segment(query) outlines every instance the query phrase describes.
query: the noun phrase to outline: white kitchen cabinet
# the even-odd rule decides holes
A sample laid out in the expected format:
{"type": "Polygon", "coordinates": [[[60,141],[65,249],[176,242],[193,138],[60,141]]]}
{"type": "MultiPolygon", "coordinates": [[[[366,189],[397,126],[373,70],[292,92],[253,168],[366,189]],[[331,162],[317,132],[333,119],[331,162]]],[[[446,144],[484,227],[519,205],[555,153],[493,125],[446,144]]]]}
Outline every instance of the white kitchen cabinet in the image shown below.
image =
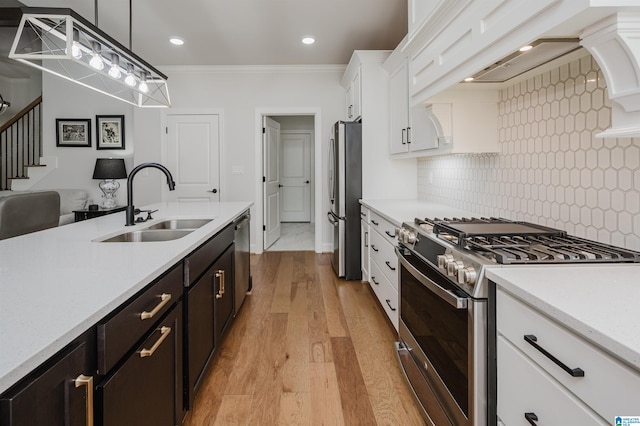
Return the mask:
{"type": "Polygon", "coordinates": [[[636,412],[640,393],[640,373],[548,317],[529,305],[498,287],[496,300],[497,354],[497,388],[498,392],[497,409],[498,416],[506,425],[521,424],[525,412],[534,412],[540,420],[540,424],[611,424],[615,416],[636,412]]]}
{"type": "Polygon", "coordinates": [[[358,69],[346,90],[346,99],[347,121],[354,121],[362,117],[362,113],[361,78],[361,74],[359,69],[358,69]]]}
{"type": "Polygon", "coordinates": [[[414,135],[422,135],[423,139],[434,139],[433,130],[437,129],[437,147],[428,146],[426,150],[417,145],[422,140],[415,136],[414,149],[424,156],[466,153],[492,153],[499,152],[498,135],[498,90],[486,89],[478,89],[468,86],[459,86],[436,95],[427,101],[428,113],[423,113],[420,119],[413,118],[414,135]],[[427,120],[433,120],[432,124],[426,125],[427,120]]]}
{"type": "Polygon", "coordinates": [[[360,106],[354,103],[352,119],[357,118],[358,109],[362,124],[362,199],[414,198],[417,190],[417,161],[410,159],[400,161],[389,157],[389,76],[383,64],[389,56],[390,51],[354,51],[341,80],[341,84],[350,99],[352,92],[355,97],[360,99],[360,106]]]}
{"type": "Polygon", "coordinates": [[[369,256],[369,282],[380,303],[396,330],[398,330],[398,272],[397,257],[395,253],[395,248],[397,241],[395,234],[395,225],[374,211],[369,210],[369,246],[368,250],[369,256]]]}
{"type": "Polygon", "coordinates": [[[427,20],[430,14],[437,8],[438,4],[448,0],[432,0],[428,1],[424,0],[408,0],[408,34],[413,35],[427,20]]]}
{"type": "Polygon", "coordinates": [[[370,254],[369,256],[370,245],[369,238],[370,238],[369,215],[369,211],[365,206],[361,206],[361,259],[362,281],[369,281],[370,272],[370,254]]]}
{"type": "Polygon", "coordinates": [[[389,82],[390,104],[390,132],[389,136],[390,146],[389,150],[390,154],[413,154],[424,155],[423,151],[434,149],[440,145],[439,137],[442,133],[440,126],[433,114],[431,105],[419,105],[409,108],[408,66],[405,59],[399,67],[390,74],[389,82]]]}

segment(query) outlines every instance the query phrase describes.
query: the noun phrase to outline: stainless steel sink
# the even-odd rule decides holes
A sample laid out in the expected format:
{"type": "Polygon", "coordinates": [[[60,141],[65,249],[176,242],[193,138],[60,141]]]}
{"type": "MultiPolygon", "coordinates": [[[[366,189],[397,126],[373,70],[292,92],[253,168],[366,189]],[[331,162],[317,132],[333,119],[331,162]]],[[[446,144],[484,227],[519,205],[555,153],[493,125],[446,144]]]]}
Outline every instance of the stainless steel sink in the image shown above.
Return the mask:
{"type": "Polygon", "coordinates": [[[212,221],[214,219],[169,219],[150,226],[144,229],[155,230],[165,230],[165,229],[169,230],[196,229],[201,227],[212,221]]]}
{"type": "Polygon", "coordinates": [[[176,240],[185,236],[194,231],[192,229],[142,229],[123,233],[100,241],[103,242],[156,242],[176,240]]]}

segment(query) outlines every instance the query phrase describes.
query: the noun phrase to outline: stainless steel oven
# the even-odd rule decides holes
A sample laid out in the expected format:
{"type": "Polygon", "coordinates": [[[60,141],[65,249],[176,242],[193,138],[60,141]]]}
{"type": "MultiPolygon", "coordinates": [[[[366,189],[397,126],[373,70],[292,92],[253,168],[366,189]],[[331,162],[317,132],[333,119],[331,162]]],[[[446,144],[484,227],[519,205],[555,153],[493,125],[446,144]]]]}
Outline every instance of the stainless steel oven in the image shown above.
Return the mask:
{"type": "Polygon", "coordinates": [[[465,425],[482,426],[496,424],[495,339],[495,299],[491,294],[485,274],[487,268],[507,265],[553,263],[640,262],[640,253],[595,242],[568,235],[563,231],[525,222],[516,222],[498,218],[465,219],[416,219],[414,223],[404,223],[398,231],[399,244],[396,250],[399,261],[399,339],[397,351],[401,365],[428,422],[438,425],[465,425]]]}
{"type": "Polygon", "coordinates": [[[409,381],[414,383],[423,381],[421,395],[416,395],[426,419],[436,425],[446,424],[461,425],[486,425],[487,299],[475,299],[457,287],[435,266],[404,249],[396,249],[399,258],[400,306],[399,341],[397,347],[400,361],[409,381]]]}

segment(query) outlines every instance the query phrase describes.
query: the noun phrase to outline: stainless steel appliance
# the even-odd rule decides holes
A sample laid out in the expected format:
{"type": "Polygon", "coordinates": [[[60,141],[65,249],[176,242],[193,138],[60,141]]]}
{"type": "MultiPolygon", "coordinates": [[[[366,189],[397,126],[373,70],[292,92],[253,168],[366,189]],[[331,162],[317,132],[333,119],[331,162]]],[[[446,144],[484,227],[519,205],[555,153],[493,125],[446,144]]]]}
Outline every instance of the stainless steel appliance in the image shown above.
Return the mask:
{"type": "Polygon", "coordinates": [[[332,128],[329,149],[329,164],[328,179],[329,197],[331,210],[326,214],[334,229],[333,250],[331,261],[334,270],[338,276],[350,280],[361,279],[360,258],[360,209],[359,200],[362,195],[362,128],[360,122],[349,122],[337,121],[332,128]]]}
{"type": "Polygon", "coordinates": [[[399,341],[396,345],[400,363],[428,422],[438,425],[478,425],[495,424],[495,305],[494,288],[485,277],[487,268],[522,264],[557,263],[640,262],[639,253],[567,235],[564,231],[527,223],[491,218],[471,219],[442,219],[426,220],[416,219],[414,223],[404,223],[398,231],[399,282],[400,304],[399,341]]]}
{"type": "Polygon", "coordinates": [[[234,291],[235,295],[234,300],[234,315],[237,314],[245,298],[247,292],[251,290],[252,282],[250,271],[250,215],[247,209],[234,223],[235,227],[234,242],[235,246],[234,267],[235,280],[234,291]]]}

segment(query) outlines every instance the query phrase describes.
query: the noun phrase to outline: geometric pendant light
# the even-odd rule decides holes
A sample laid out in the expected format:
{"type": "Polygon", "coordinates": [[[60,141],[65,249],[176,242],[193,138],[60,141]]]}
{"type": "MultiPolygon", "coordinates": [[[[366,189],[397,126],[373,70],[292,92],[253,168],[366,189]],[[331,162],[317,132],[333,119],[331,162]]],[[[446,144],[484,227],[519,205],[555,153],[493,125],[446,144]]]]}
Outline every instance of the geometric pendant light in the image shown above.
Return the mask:
{"type": "Polygon", "coordinates": [[[23,14],[9,57],[78,84],[139,107],[171,107],[166,76],[84,18],[69,8],[27,8],[22,8],[23,14]]]}

